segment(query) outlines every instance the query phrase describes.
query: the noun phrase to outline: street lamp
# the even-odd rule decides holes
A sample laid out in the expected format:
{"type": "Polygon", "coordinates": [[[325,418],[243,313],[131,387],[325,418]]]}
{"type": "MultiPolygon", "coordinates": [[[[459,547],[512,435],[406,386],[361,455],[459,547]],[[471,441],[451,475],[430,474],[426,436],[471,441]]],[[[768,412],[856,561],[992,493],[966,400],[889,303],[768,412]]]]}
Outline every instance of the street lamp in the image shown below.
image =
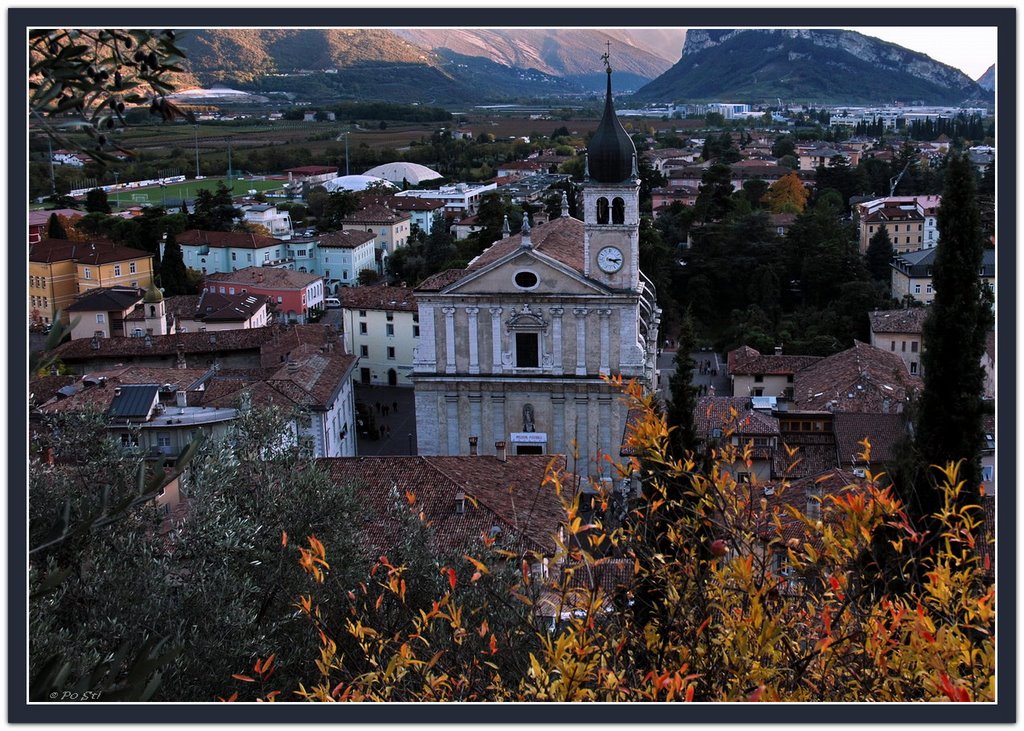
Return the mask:
{"type": "Polygon", "coordinates": [[[113,171],[115,179],[115,204],[118,210],[120,209],[119,198],[119,171],[113,171]]]}
{"type": "Polygon", "coordinates": [[[199,158],[198,147],[198,122],[194,126],[195,155],[196,175],[197,180],[200,176],[199,158]]]}

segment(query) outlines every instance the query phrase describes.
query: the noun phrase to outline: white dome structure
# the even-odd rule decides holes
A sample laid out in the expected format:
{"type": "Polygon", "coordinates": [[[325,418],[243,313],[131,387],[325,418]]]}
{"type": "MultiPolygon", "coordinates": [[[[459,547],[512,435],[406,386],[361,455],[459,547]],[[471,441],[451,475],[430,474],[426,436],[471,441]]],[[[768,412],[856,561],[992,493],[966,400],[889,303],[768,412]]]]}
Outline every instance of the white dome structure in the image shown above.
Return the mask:
{"type": "Polygon", "coordinates": [[[444,177],[439,173],[420,164],[405,162],[393,162],[377,166],[365,172],[364,175],[378,176],[401,186],[405,180],[410,186],[416,186],[423,182],[444,177]]]}
{"type": "Polygon", "coordinates": [[[330,179],[321,184],[329,192],[345,191],[360,192],[374,185],[390,188],[398,188],[394,184],[384,178],[367,175],[347,175],[330,179]]]}

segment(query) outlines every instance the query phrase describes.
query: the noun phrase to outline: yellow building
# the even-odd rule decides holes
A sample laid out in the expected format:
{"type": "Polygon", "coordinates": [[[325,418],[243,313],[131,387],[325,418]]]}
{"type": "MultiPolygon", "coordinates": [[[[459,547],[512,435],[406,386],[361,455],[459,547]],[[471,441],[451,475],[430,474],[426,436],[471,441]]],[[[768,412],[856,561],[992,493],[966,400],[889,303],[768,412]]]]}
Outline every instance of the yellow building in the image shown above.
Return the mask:
{"type": "Polygon", "coordinates": [[[52,324],[57,312],[64,312],[79,294],[98,287],[120,286],[146,289],[153,282],[154,260],[151,253],[109,242],[86,242],[50,239],[44,239],[31,246],[29,256],[29,323],[52,324]]]}

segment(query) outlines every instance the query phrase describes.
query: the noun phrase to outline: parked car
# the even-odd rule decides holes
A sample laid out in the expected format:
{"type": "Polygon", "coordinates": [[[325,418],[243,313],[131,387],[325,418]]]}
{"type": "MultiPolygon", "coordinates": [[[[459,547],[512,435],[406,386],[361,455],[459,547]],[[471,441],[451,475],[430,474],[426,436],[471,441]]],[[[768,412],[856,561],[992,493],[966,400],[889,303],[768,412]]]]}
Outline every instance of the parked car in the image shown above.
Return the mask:
{"type": "Polygon", "coordinates": [[[340,309],[342,305],[339,298],[328,297],[324,299],[326,309],[340,309]]]}

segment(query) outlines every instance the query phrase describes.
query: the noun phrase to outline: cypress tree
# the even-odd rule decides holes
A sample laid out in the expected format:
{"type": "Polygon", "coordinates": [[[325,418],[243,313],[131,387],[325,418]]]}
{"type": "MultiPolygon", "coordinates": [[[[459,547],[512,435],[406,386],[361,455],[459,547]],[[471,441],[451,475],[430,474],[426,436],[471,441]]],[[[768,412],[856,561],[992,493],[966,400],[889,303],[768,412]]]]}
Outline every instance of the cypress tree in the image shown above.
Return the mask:
{"type": "Polygon", "coordinates": [[[65,240],[68,238],[66,231],[60,218],[56,213],[52,213],[48,220],[47,229],[47,238],[65,240]]]}
{"type": "Polygon", "coordinates": [[[973,169],[969,160],[961,155],[952,155],[948,162],[942,200],[937,216],[939,239],[933,269],[935,296],[923,326],[924,349],[922,355],[924,388],[919,402],[915,428],[915,446],[918,459],[917,478],[914,482],[914,494],[908,502],[912,517],[922,519],[922,526],[929,527],[930,517],[942,507],[941,476],[933,467],[963,460],[958,477],[966,485],[959,498],[960,506],[980,504],[981,454],[984,444],[982,401],[984,390],[984,371],[981,363],[987,333],[993,321],[985,285],[978,279],[983,260],[983,242],[973,169]]]}
{"type": "Polygon", "coordinates": [[[866,265],[873,279],[880,281],[890,280],[890,266],[894,251],[893,246],[886,227],[882,226],[871,238],[866,253],[866,265]]]}
{"type": "Polygon", "coordinates": [[[163,287],[165,295],[192,294],[188,282],[187,270],[183,261],[183,254],[180,246],[176,241],[173,232],[168,232],[165,244],[163,257],[159,269],[160,281],[163,287]]]}

